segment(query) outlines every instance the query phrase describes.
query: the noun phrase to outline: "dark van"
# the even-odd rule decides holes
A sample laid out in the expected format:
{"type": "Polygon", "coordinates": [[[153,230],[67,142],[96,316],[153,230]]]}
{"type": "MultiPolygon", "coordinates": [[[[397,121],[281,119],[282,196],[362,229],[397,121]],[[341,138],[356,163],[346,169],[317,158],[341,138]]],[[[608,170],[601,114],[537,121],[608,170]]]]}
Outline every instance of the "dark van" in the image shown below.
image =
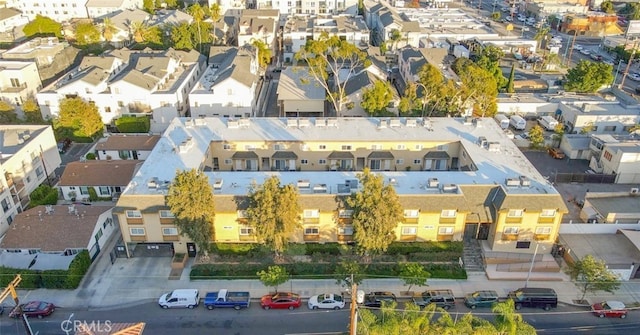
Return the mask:
{"type": "Polygon", "coordinates": [[[508,294],[508,298],[512,299],[516,310],[519,310],[523,307],[542,308],[547,311],[557,307],[557,294],[553,289],[547,288],[530,288],[520,288],[508,294]]]}

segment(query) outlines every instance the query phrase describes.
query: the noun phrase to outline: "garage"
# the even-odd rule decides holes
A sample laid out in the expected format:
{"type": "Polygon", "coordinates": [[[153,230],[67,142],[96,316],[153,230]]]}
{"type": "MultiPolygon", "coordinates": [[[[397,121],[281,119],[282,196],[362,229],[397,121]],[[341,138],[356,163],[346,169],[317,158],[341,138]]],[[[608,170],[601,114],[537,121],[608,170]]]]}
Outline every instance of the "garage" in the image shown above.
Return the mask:
{"type": "Polygon", "coordinates": [[[173,243],[132,243],[128,245],[131,257],[173,257],[174,252],[173,243]]]}

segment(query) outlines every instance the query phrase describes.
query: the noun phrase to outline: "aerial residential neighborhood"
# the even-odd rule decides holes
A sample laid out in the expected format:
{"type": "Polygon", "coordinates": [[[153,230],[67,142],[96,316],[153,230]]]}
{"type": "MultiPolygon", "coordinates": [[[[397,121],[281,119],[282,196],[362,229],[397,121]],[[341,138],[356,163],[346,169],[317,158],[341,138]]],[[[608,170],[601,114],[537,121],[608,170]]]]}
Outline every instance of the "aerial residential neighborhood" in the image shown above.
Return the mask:
{"type": "Polygon", "coordinates": [[[637,55],[640,32],[640,4],[633,1],[558,0],[297,1],[0,0],[0,334],[386,334],[390,331],[423,334],[455,333],[456,329],[490,333],[567,333],[587,328],[598,334],[630,334],[640,301],[640,64],[637,55]]]}

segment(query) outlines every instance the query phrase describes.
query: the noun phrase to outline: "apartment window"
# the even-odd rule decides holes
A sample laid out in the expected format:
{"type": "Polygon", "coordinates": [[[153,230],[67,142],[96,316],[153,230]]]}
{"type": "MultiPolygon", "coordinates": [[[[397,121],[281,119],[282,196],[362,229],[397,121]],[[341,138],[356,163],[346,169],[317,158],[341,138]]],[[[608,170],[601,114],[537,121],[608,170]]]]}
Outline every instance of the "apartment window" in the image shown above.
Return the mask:
{"type": "Polygon", "coordinates": [[[353,226],[347,225],[349,226],[346,226],[338,227],[338,235],[353,235],[353,226]]]}
{"type": "MultiPolygon", "coordinates": [[[[118,107],[124,107],[124,102],[122,101],[118,101],[118,107]]],[[[117,89],[115,90],[117,91],[117,89]]],[[[119,92],[115,92],[117,93],[119,92]]]]}
{"type": "Polygon", "coordinates": [[[111,113],[111,108],[109,107],[105,107],[105,112],[107,113],[111,113]]]}
{"type": "Polygon", "coordinates": [[[319,228],[317,227],[306,227],[304,230],[304,235],[319,235],[319,228]]]}
{"type": "Polygon", "coordinates": [[[439,227],[438,232],[439,235],[453,235],[454,233],[454,227],[448,226],[450,227],[439,227]]]}
{"type": "Polygon", "coordinates": [[[10,80],[12,88],[13,87],[20,87],[20,83],[19,79],[15,78],[11,78],[10,80]]]}
{"type": "Polygon", "coordinates": [[[455,210],[442,210],[441,213],[441,217],[448,218],[455,218],[457,214],[457,211],[455,210]]]}
{"type": "Polygon", "coordinates": [[[422,150],[423,146],[420,144],[416,144],[414,147],[415,150],[422,150]]]}
{"type": "Polygon", "coordinates": [[[552,227],[537,227],[535,233],[535,234],[540,235],[547,235],[551,234],[552,227]]]}
{"type": "Polygon", "coordinates": [[[129,228],[130,232],[130,235],[135,236],[144,236],[145,234],[145,229],[143,228],[129,228]]]}
{"type": "Polygon", "coordinates": [[[178,229],[173,227],[169,228],[162,228],[162,232],[163,236],[177,236],[178,234],[178,229]]]}
{"type": "Polygon", "coordinates": [[[245,150],[250,151],[256,150],[256,147],[253,145],[245,145],[245,150]]]}
{"type": "Polygon", "coordinates": [[[419,159],[416,159],[412,162],[416,165],[419,165],[423,162],[419,159]]]}
{"type": "Polygon", "coordinates": [[[339,210],[339,215],[338,213],[339,218],[352,218],[353,214],[353,210],[339,210]]]}
{"type": "Polygon", "coordinates": [[[407,218],[418,218],[419,216],[419,210],[415,209],[411,209],[407,210],[404,210],[404,217],[407,218]]]}
{"type": "Polygon", "coordinates": [[[402,159],[397,159],[396,162],[396,164],[404,164],[404,160],[402,159]]]}
{"type": "Polygon", "coordinates": [[[402,230],[402,235],[416,235],[417,233],[417,227],[416,227],[410,226],[412,227],[403,227],[402,230]]]}
{"type": "Polygon", "coordinates": [[[89,188],[85,186],[81,186],[80,189],[80,194],[83,195],[89,195],[89,190],[88,190],[89,188]]]}
{"type": "Polygon", "coordinates": [[[382,150],[382,145],[380,144],[375,144],[371,145],[371,150],[382,150]]]}
{"type": "Polygon", "coordinates": [[[508,215],[508,217],[522,217],[523,215],[523,210],[519,209],[517,210],[509,210],[508,215]]]}
{"type": "Polygon", "coordinates": [[[519,231],[519,227],[505,227],[503,233],[506,234],[513,235],[517,235],[519,231]]]}
{"type": "Polygon", "coordinates": [[[306,159],[301,159],[300,163],[302,164],[300,165],[308,165],[308,160],[306,159]]]}
{"type": "Polygon", "coordinates": [[[99,191],[100,195],[110,195],[110,188],[108,187],[101,186],[100,188],[99,186],[99,191]]]}
{"type": "Polygon", "coordinates": [[[398,144],[396,147],[397,150],[405,150],[406,148],[407,147],[403,144],[398,144]]]}
{"type": "Polygon", "coordinates": [[[230,165],[232,164],[232,160],[230,159],[225,159],[224,162],[225,165],[230,165]]]}
{"type": "Polygon", "coordinates": [[[305,218],[319,218],[319,210],[315,209],[311,210],[310,209],[306,209],[305,211],[304,209],[303,216],[305,218]]]}
{"type": "Polygon", "coordinates": [[[612,159],[612,155],[609,151],[605,151],[603,155],[603,157],[609,161],[613,160],[612,159]]]}
{"type": "Polygon", "coordinates": [[[239,229],[239,235],[244,236],[248,236],[253,234],[253,228],[249,226],[241,226],[239,229]]]}
{"type": "Polygon", "coordinates": [[[278,151],[283,150],[287,149],[286,148],[284,145],[280,144],[275,144],[274,146],[274,150],[278,151]]]}
{"type": "Polygon", "coordinates": [[[540,216],[545,217],[555,217],[556,215],[556,210],[554,209],[543,209],[540,215],[540,216]]]}
{"type": "Polygon", "coordinates": [[[100,229],[99,230],[94,237],[96,242],[97,241],[103,236],[103,231],[104,230],[100,229]]]}
{"type": "Polygon", "coordinates": [[[607,132],[614,132],[616,130],[616,126],[604,126],[604,131],[607,132]]]}
{"type": "Polygon", "coordinates": [[[8,198],[6,198],[2,200],[0,204],[1,204],[3,210],[6,212],[10,209],[10,205],[8,201],[8,198]]]}
{"type": "Polygon", "coordinates": [[[341,150],[345,151],[349,151],[352,150],[352,146],[350,145],[342,145],[341,148],[341,150]]]}
{"type": "Polygon", "coordinates": [[[126,213],[126,217],[129,218],[142,218],[142,215],[140,211],[134,210],[127,210],[126,213]]]}
{"type": "Polygon", "coordinates": [[[43,168],[40,166],[39,165],[36,169],[36,174],[38,178],[39,178],[43,177],[44,173],[43,168]]]}
{"type": "Polygon", "coordinates": [[[174,214],[169,210],[160,210],[159,213],[160,218],[175,218],[174,214]]]}
{"type": "Polygon", "coordinates": [[[326,150],[326,145],[319,145],[318,148],[320,150],[326,150]]]}
{"type": "Polygon", "coordinates": [[[445,151],[449,148],[448,147],[447,145],[438,145],[436,148],[436,150],[441,151],[445,151]]]}
{"type": "Polygon", "coordinates": [[[322,165],[327,164],[327,160],[325,159],[320,159],[317,161],[319,162],[317,163],[322,165]]]}
{"type": "Polygon", "coordinates": [[[223,149],[226,150],[230,150],[232,149],[232,145],[228,144],[223,144],[223,149]]]}

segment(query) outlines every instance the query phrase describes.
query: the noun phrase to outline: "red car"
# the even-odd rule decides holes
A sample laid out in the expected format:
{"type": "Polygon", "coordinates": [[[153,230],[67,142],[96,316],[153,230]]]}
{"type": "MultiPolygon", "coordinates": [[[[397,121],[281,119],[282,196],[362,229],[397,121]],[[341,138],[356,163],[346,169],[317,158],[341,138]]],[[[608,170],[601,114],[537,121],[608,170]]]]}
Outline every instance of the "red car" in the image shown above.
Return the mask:
{"type": "MultiPolygon", "coordinates": [[[[53,313],[56,307],[51,303],[46,302],[42,301],[32,301],[21,305],[22,313],[28,317],[36,317],[40,319],[53,313]]],[[[9,314],[10,317],[17,318],[21,316],[21,314],[17,306],[9,314]]]]}
{"type": "Polygon", "coordinates": [[[266,310],[271,309],[287,309],[292,310],[301,306],[301,298],[298,294],[287,292],[279,292],[272,295],[266,295],[261,298],[261,307],[266,310]]]}
{"type": "Polygon", "coordinates": [[[597,303],[591,306],[593,313],[601,318],[608,317],[613,317],[626,318],[628,312],[625,306],[622,302],[618,301],[606,301],[599,303],[597,303]]]}

